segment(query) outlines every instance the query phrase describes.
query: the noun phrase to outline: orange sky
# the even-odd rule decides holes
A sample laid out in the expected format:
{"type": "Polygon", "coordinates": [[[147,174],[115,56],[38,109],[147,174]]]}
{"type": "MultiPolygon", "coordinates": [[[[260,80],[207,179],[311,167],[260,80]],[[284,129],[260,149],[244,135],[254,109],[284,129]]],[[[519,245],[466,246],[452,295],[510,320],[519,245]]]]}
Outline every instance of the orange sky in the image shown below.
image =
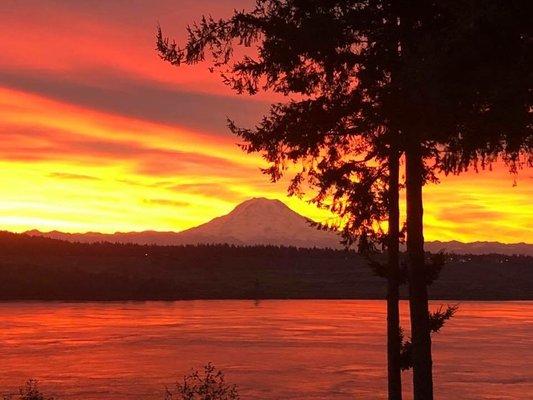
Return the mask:
{"type": "MultiPolygon", "coordinates": [[[[271,184],[259,171],[260,157],[243,154],[236,146],[237,139],[227,132],[224,117],[229,116],[245,126],[254,123],[268,107],[268,97],[240,97],[231,93],[203,66],[174,68],[159,60],[154,50],[154,32],[158,22],[179,39],[184,37],[185,26],[203,13],[225,17],[233,8],[246,7],[250,1],[205,0],[133,1],[3,0],[0,5],[0,55],[0,229],[19,231],[30,229],[75,231],[180,230],[199,224],[230,210],[238,203],[253,196],[279,197],[297,211],[316,219],[326,216],[300,200],[285,198],[285,183],[271,184]]],[[[517,186],[513,186],[513,178],[501,167],[494,171],[443,178],[442,183],[425,188],[425,206],[426,240],[496,240],[504,242],[533,242],[533,170],[522,171],[517,178],[517,186]]]]}

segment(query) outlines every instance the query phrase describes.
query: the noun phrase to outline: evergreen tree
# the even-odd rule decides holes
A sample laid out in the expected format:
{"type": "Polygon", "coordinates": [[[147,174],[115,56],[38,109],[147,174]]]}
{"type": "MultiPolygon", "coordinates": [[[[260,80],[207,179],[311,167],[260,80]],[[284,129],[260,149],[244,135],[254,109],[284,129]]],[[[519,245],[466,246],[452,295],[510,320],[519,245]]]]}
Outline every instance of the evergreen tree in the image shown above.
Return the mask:
{"type": "Polygon", "coordinates": [[[394,315],[397,309],[399,219],[397,213],[400,155],[405,154],[407,217],[406,223],[412,342],[411,347],[415,400],[433,399],[431,344],[432,319],[429,311],[427,288],[436,270],[426,262],[424,250],[422,186],[435,178],[436,171],[459,172],[478,162],[490,161],[502,154],[513,170],[520,165],[521,155],[531,158],[531,73],[527,67],[531,64],[531,33],[527,23],[531,7],[526,1],[470,0],[450,1],[258,0],[252,12],[236,11],[232,17],[222,20],[207,18],[189,28],[189,38],[185,47],[179,47],[158,32],[158,51],[163,59],[175,65],[200,62],[209,57],[227,85],[239,93],[255,94],[260,91],[272,91],[293,97],[286,102],[272,105],[269,113],[254,129],[241,129],[230,121],[230,129],[245,140],[244,149],[249,152],[261,152],[270,165],[265,171],[275,182],[285,173],[290,165],[299,165],[300,169],[293,177],[289,192],[296,195],[308,186],[317,190],[312,202],[328,207],[343,220],[347,240],[355,234],[361,245],[380,238],[380,224],[389,218],[389,348],[390,398],[401,399],[398,359],[399,328],[394,315]],[[243,57],[238,57],[235,48],[249,48],[243,57]]]}
{"type": "Polygon", "coordinates": [[[426,180],[434,178],[433,173],[439,170],[458,173],[472,166],[485,166],[498,158],[503,159],[513,171],[525,164],[531,165],[533,145],[531,117],[532,75],[531,27],[532,3],[520,0],[469,0],[432,2],[416,1],[401,1],[399,9],[400,42],[401,50],[398,72],[402,99],[399,123],[404,141],[406,164],[407,246],[409,260],[410,314],[411,312],[413,373],[415,400],[433,398],[431,375],[431,322],[428,317],[427,286],[427,275],[431,273],[424,262],[423,215],[422,188],[426,180]]]}
{"type": "Polygon", "coordinates": [[[237,12],[228,20],[204,19],[189,29],[189,40],[185,48],[179,48],[158,33],[158,49],[164,59],[174,64],[195,63],[204,59],[206,49],[210,50],[214,65],[221,70],[224,81],[239,93],[255,94],[260,90],[270,90],[287,95],[296,94],[299,99],[272,106],[270,113],[255,130],[241,129],[230,122],[231,130],[245,139],[247,152],[261,151],[272,166],[266,171],[274,181],[279,179],[289,164],[300,163],[301,169],[295,176],[289,188],[290,194],[298,194],[304,184],[317,189],[312,201],[320,207],[328,207],[341,221],[345,240],[347,245],[362,238],[360,245],[383,241],[382,222],[387,219],[390,209],[397,212],[389,224],[391,235],[388,241],[390,273],[388,277],[389,353],[389,378],[391,398],[401,399],[400,339],[398,300],[398,247],[399,223],[397,190],[387,191],[389,178],[398,185],[400,149],[392,149],[389,138],[397,136],[387,126],[378,110],[381,106],[375,98],[380,86],[388,81],[387,72],[371,62],[373,58],[383,57],[383,63],[392,58],[386,54],[386,46],[398,46],[393,42],[366,49],[368,30],[377,27],[386,35],[382,20],[384,13],[361,2],[345,1],[330,2],[318,1],[296,1],[292,2],[260,1],[251,13],[237,12]],[[255,46],[258,52],[233,63],[234,45],[255,46]],[[388,161],[397,166],[392,175],[388,174],[388,161]],[[366,77],[366,88],[359,88],[363,72],[366,77]],[[361,69],[363,60],[368,68],[361,69]]]}

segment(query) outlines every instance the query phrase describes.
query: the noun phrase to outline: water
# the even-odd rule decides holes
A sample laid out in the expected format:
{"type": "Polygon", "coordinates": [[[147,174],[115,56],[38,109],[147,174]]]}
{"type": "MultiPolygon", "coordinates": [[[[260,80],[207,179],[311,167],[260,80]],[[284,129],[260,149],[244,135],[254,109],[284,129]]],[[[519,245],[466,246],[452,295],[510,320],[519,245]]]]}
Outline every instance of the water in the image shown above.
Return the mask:
{"type": "MultiPolygon", "coordinates": [[[[165,385],[170,386],[192,367],[199,367],[210,361],[225,372],[227,380],[238,384],[243,400],[300,399],[385,399],[385,303],[380,301],[309,301],[208,301],[117,303],[0,303],[0,393],[13,392],[28,378],[39,378],[43,390],[62,399],[163,399],[165,385]]],[[[463,302],[456,317],[434,339],[435,384],[438,399],[525,399],[533,394],[533,302],[463,302]]],[[[404,373],[406,399],[410,399],[410,374],[404,373]]],[[[404,319],[406,309],[402,304],[404,319]]]]}

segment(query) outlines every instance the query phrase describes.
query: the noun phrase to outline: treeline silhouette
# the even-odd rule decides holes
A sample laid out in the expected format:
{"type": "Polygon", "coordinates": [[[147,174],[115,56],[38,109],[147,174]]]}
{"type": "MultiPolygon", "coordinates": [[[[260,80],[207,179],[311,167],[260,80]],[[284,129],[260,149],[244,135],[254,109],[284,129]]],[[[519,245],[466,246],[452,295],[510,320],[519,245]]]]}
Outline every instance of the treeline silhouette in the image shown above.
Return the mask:
{"type": "MultiPolygon", "coordinates": [[[[74,243],[46,238],[0,232],[0,300],[168,300],[193,299],[383,299],[385,292],[384,281],[373,274],[365,259],[353,251],[322,249],[301,249],[292,247],[211,245],[164,246],[105,243],[74,243]]],[[[482,255],[449,255],[438,282],[429,288],[431,297],[437,299],[520,300],[533,299],[533,258],[524,256],[482,255]]]]}

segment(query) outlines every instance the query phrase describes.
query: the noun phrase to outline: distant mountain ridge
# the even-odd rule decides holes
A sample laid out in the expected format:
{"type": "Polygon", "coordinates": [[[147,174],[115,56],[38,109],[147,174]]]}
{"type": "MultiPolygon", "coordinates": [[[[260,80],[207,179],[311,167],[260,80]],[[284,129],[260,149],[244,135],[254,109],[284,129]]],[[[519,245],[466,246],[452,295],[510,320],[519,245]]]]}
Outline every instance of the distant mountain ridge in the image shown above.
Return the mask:
{"type": "MultiPolygon", "coordinates": [[[[238,205],[228,214],[216,218],[199,226],[179,232],[146,231],[140,232],[120,232],[109,234],[95,232],[79,233],[66,233],[58,231],[44,232],[36,230],[31,230],[24,233],[33,236],[41,236],[74,242],[88,243],[105,241],[109,242],[166,245],[205,244],[205,243],[218,244],[224,243],[236,245],[266,245],[291,246],[309,248],[341,248],[339,236],[333,232],[321,231],[311,226],[308,219],[292,210],[281,201],[262,198],[253,198],[238,205]]],[[[425,247],[427,251],[434,252],[443,251],[460,254],[520,254],[533,256],[533,244],[522,243],[510,244],[505,244],[497,242],[482,242],[464,243],[457,241],[446,242],[426,242],[425,247]]]]}
{"type": "Polygon", "coordinates": [[[524,255],[533,256],[533,244],[524,243],[524,242],[508,244],[504,243],[490,241],[479,241],[466,243],[458,241],[451,241],[447,242],[439,241],[431,241],[425,243],[425,249],[430,252],[434,252],[444,251],[448,253],[463,254],[471,254],[475,255],[490,254],[519,255],[524,255]]]}

